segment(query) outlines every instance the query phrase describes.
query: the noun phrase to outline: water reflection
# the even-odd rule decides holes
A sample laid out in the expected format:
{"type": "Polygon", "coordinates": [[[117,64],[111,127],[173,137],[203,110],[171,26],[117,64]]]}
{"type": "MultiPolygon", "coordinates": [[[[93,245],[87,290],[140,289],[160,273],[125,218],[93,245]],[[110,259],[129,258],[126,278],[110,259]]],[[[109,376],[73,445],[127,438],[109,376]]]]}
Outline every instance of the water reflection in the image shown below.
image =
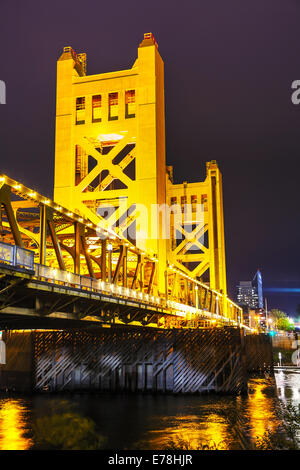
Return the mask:
{"type": "Polygon", "coordinates": [[[285,403],[291,403],[295,405],[300,404],[300,370],[295,368],[295,369],[289,371],[279,370],[275,372],[275,377],[277,388],[279,398],[285,403]]]}
{"type": "Polygon", "coordinates": [[[55,400],[50,403],[50,409],[46,415],[37,417],[33,422],[33,426],[34,448],[48,450],[98,450],[102,448],[106,439],[100,434],[96,428],[95,422],[90,418],[85,417],[78,413],[74,404],[64,400],[55,400]]]}
{"type": "MultiPolygon", "coordinates": [[[[153,429],[148,431],[145,437],[136,443],[136,447],[140,449],[156,449],[160,450],[168,448],[198,449],[199,447],[206,446],[210,448],[227,449],[229,444],[228,433],[228,424],[224,418],[216,413],[212,412],[208,413],[205,419],[199,407],[197,415],[189,415],[169,416],[164,418],[161,422],[161,429],[153,429]]],[[[159,427],[157,422],[155,427],[159,427]]]]}
{"type": "MultiPolygon", "coordinates": [[[[12,449],[47,448],[55,449],[70,448],[147,449],[158,450],[168,448],[174,444],[179,449],[198,449],[204,446],[221,449],[248,449],[257,437],[262,437],[269,430],[275,429],[278,423],[275,410],[278,405],[275,382],[270,379],[252,379],[249,384],[249,396],[200,396],[104,395],[66,395],[62,398],[58,396],[38,395],[25,400],[13,398],[0,398],[0,450],[12,449]]],[[[296,404],[300,402],[300,374],[280,372],[275,374],[279,396],[296,404]]]]}
{"type": "MultiPolygon", "coordinates": [[[[278,424],[275,412],[274,392],[263,379],[256,379],[256,380],[249,392],[247,411],[249,419],[249,427],[252,440],[263,437],[268,430],[272,432],[277,428],[278,424]],[[271,391],[271,397],[269,396],[271,391]]],[[[273,387],[276,384],[272,384],[273,387]]]]}
{"type": "Polygon", "coordinates": [[[28,408],[22,400],[8,398],[0,400],[0,450],[26,450],[30,448],[32,443],[31,439],[25,436],[26,431],[28,431],[28,416],[27,418],[28,408]]]}

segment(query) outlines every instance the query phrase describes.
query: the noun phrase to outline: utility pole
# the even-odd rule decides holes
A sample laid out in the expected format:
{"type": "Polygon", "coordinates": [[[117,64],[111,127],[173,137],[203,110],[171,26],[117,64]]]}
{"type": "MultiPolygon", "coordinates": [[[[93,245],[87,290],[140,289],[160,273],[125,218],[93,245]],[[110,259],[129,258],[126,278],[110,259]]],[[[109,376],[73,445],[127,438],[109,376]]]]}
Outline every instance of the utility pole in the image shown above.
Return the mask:
{"type": "Polygon", "coordinates": [[[265,298],[265,311],[266,325],[266,329],[269,330],[270,328],[269,322],[268,319],[268,311],[267,302],[267,298],[265,298]]]}

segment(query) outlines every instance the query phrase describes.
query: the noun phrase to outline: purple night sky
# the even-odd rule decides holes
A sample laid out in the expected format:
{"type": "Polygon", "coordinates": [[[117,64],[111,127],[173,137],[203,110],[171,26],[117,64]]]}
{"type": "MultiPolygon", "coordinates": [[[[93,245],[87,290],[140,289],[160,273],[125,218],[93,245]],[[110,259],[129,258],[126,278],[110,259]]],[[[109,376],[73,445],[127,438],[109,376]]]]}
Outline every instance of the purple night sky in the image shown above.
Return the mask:
{"type": "MultiPolygon", "coordinates": [[[[227,268],[229,293],[235,299],[237,281],[251,279],[258,267],[262,271],[264,287],[300,288],[299,212],[300,194],[300,106],[293,105],[291,99],[291,83],[300,78],[300,2],[293,0],[200,0],[177,3],[169,0],[103,2],[92,0],[78,1],[2,0],[0,4],[1,27],[0,32],[1,56],[0,77],[7,85],[7,105],[0,105],[0,135],[1,171],[51,197],[53,184],[56,71],[56,61],[64,46],[70,45],[78,52],[87,52],[87,74],[99,73],[131,67],[136,57],[138,46],[145,32],[153,32],[165,64],[166,132],[167,164],[174,165],[175,182],[203,180],[206,160],[216,159],[221,169],[223,178],[227,268]]],[[[267,293],[269,308],[281,308],[291,315],[300,301],[300,293],[267,293]]]]}

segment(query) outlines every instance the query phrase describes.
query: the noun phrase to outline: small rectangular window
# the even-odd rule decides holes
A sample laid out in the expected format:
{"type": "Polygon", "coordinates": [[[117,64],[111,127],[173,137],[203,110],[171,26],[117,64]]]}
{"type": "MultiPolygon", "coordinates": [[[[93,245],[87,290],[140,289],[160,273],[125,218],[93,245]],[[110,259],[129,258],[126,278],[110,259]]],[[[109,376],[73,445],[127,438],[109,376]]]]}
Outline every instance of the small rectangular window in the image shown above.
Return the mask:
{"type": "Polygon", "coordinates": [[[197,195],[191,195],[191,202],[192,208],[192,212],[195,212],[196,211],[197,201],[197,195]]]}
{"type": "Polygon", "coordinates": [[[181,196],[181,205],[187,204],[187,197],[185,196],[181,196]]]}
{"type": "Polygon", "coordinates": [[[181,196],[181,211],[184,212],[186,204],[187,204],[187,196],[181,196]]]}
{"type": "Polygon", "coordinates": [[[135,116],[136,109],[135,90],[129,90],[125,92],[125,114],[126,118],[134,118],[135,116]]]}
{"type": "Polygon", "coordinates": [[[102,118],[101,108],[102,104],[102,102],[101,95],[94,95],[96,96],[92,96],[92,122],[101,122],[102,118]]]}
{"type": "Polygon", "coordinates": [[[202,203],[204,207],[204,211],[207,211],[208,209],[207,199],[207,195],[206,194],[202,194],[201,197],[201,205],[202,203]]]}
{"type": "Polygon", "coordinates": [[[177,197],[171,197],[171,206],[174,205],[178,204],[177,203],[177,197]]]}
{"type": "Polygon", "coordinates": [[[85,97],[79,97],[77,98],[76,99],[76,124],[85,124],[85,97]]]}
{"type": "Polygon", "coordinates": [[[75,185],[78,185],[83,178],[88,174],[88,159],[86,153],[82,148],[81,146],[77,145],[75,147],[75,185]]]}
{"type": "Polygon", "coordinates": [[[118,118],[118,93],[116,92],[114,93],[109,93],[109,114],[108,119],[111,120],[117,120],[118,118]]]}

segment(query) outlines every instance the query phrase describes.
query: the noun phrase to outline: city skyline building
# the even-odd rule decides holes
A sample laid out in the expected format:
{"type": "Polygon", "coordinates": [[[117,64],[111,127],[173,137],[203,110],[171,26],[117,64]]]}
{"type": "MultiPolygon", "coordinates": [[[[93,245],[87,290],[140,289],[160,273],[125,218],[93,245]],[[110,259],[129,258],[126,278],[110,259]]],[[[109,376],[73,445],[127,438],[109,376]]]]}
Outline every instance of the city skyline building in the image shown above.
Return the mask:
{"type": "Polygon", "coordinates": [[[257,271],[251,281],[240,281],[237,287],[237,301],[239,305],[244,305],[249,307],[253,309],[263,309],[263,297],[262,276],[260,270],[257,271]]]}

